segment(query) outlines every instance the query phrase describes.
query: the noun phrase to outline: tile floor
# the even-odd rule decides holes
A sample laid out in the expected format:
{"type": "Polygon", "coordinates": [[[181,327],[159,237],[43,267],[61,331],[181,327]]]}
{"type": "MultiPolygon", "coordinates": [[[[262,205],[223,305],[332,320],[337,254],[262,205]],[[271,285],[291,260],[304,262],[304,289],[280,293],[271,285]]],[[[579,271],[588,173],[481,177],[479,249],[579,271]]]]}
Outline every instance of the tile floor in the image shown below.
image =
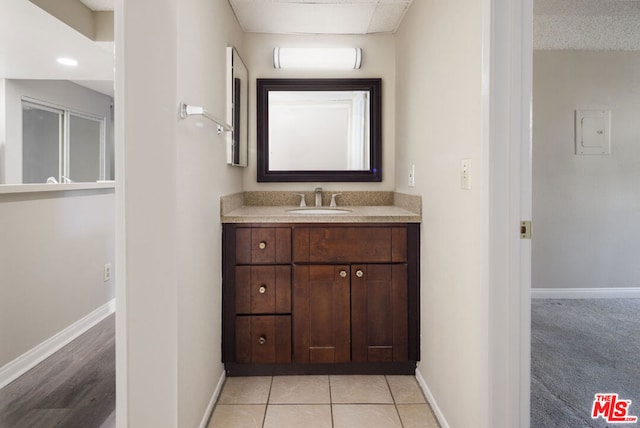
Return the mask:
{"type": "Polygon", "coordinates": [[[417,383],[414,376],[372,376],[354,375],[346,376],[315,376],[237,377],[227,378],[207,428],[302,428],[419,428],[439,428],[438,424],[417,383]]]}

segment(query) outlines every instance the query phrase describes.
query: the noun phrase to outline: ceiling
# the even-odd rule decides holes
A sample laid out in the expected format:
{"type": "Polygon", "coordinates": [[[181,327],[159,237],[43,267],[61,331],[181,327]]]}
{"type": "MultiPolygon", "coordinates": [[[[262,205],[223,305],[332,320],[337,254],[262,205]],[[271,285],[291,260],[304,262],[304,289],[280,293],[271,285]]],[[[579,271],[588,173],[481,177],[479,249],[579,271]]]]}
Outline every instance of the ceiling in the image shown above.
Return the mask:
{"type": "MultiPolygon", "coordinates": [[[[94,42],[27,0],[1,0],[0,12],[0,78],[69,80],[113,96],[113,74],[115,62],[112,43],[94,42]],[[59,65],[55,60],[58,56],[72,56],[80,62],[78,67],[70,68],[59,65]]],[[[242,27],[247,32],[323,34],[329,33],[360,34],[396,31],[413,0],[228,0],[242,27]]],[[[640,50],[640,0],[534,0],[534,48],[539,49],[557,49],[640,50]]],[[[115,0],[78,0],[94,11],[113,10],[115,0]]]]}
{"type": "Polygon", "coordinates": [[[90,9],[94,11],[114,11],[114,0],[80,0],[81,4],[82,3],[90,9]]]}
{"type": "Polygon", "coordinates": [[[634,51],[640,51],[640,0],[534,0],[534,9],[533,31],[534,35],[534,49],[607,50],[634,51]]]}
{"type": "Polygon", "coordinates": [[[247,32],[298,34],[362,34],[386,32],[395,32],[410,6],[413,0],[229,0],[242,29],[247,32]]]}
{"type": "Polygon", "coordinates": [[[70,80],[107,94],[113,95],[114,58],[113,43],[95,42],[86,37],[27,0],[2,0],[0,19],[0,78],[70,80]],[[59,57],[72,57],[79,61],[79,66],[72,68],[60,65],[55,60],[59,57]]]}

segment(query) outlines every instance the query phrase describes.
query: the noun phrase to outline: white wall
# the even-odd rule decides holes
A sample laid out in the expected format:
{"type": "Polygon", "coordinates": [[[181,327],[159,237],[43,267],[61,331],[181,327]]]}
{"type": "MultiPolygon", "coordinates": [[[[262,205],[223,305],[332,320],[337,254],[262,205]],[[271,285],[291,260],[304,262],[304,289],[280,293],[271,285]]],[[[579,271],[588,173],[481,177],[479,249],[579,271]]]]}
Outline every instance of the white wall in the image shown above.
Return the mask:
{"type": "Polygon", "coordinates": [[[284,35],[253,33],[247,33],[244,37],[244,51],[240,53],[249,71],[249,156],[249,164],[244,173],[243,186],[244,191],[261,190],[311,190],[319,185],[326,190],[370,190],[393,191],[395,181],[395,139],[394,135],[395,123],[394,117],[395,95],[395,47],[392,34],[352,35],[284,35]],[[382,123],[382,131],[383,160],[382,171],[383,181],[378,183],[257,183],[256,156],[257,126],[256,99],[256,78],[382,78],[382,98],[383,102],[382,123]],[[315,72],[291,70],[277,70],[273,68],[273,47],[306,47],[308,46],[339,47],[361,47],[363,51],[362,69],[336,72],[315,72]]]}
{"type": "Polygon", "coordinates": [[[204,106],[215,115],[223,118],[226,110],[226,45],[241,44],[241,34],[227,1],[179,0],[125,2],[120,0],[116,4],[117,74],[116,78],[117,176],[124,179],[118,181],[117,242],[121,273],[117,289],[118,308],[117,323],[118,427],[194,427],[199,425],[223,370],[221,362],[221,225],[219,219],[220,195],[242,191],[242,170],[226,165],[226,137],[217,135],[213,124],[198,118],[179,120],[179,105],[181,101],[204,106]],[[153,19],[149,19],[149,10],[153,10],[153,19]]]}
{"type": "Polygon", "coordinates": [[[6,79],[0,78],[0,183],[4,183],[3,179],[5,176],[5,166],[3,160],[5,157],[6,129],[6,103],[5,98],[6,96],[5,91],[6,83],[6,79]]]}
{"type": "MultiPolygon", "coordinates": [[[[6,141],[4,149],[4,155],[0,160],[4,164],[5,176],[0,175],[0,183],[7,184],[22,184],[22,97],[28,97],[50,103],[73,110],[105,117],[105,139],[107,146],[111,146],[113,139],[112,135],[113,131],[111,118],[112,114],[111,107],[114,101],[110,97],[68,81],[34,80],[23,80],[5,79],[6,90],[4,100],[6,108],[6,141]]],[[[113,161],[107,149],[107,172],[111,171],[113,161]]]]}
{"type": "MultiPolygon", "coordinates": [[[[220,196],[241,191],[243,169],[226,165],[226,135],[217,136],[215,125],[208,123],[202,128],[196,127],[197,120],[185,120],[178,124],[176,156],[177,213],[178,313],[178,383],[179,427],[197,427],[223,370],[221,363],[221,318],[222,242],[220,216],[220,196]]],[[[235,46],[242,56],[242,33],[228,2],[204,0],[181,1],[178,13],[178,98],[198,105],[203,105],[217,117],[226,117],[226,46],[235,46]]]]}
{"type": "Polygon", "coordinates": [[[533,288],[595,288],[640,286],[640,227],[637,220],[640,214],[640,105],[640,52],[552,51],[534,51],[533,138],[534,196],[533,288]],[[575,109],[611,109],[611,155],[575,156],[574,115],[575,109]]]}
{"type": "Polygon", "coordinates": [[[0,252],[0,368],[106,303],[114,297],[115,274],[109,282],[103,282],[104,263],[114,263],[114,198],[113,189],[0,194],[0,235],[2,239],[0,252]]]}
{"type": "Polygon", "coordinates": [[[435,400],[435,404],[451,427],[488,427],[487,336],[488,305],[483,280],[483,219],[484,175],[481,114],[482,40],[482,3],[457,0],[444,2],[421,0],[413,3],[396,35],[396,187],[398,191],[423,195],[423,221],[421,227],[421,361],[418,368],[435,400]],[[462,159],[472,159],[472,190],[460,190],[460,164],[462,159]],[[415,164],[415,188],[408,187],[408,172],[411,164],[415,164]]]}

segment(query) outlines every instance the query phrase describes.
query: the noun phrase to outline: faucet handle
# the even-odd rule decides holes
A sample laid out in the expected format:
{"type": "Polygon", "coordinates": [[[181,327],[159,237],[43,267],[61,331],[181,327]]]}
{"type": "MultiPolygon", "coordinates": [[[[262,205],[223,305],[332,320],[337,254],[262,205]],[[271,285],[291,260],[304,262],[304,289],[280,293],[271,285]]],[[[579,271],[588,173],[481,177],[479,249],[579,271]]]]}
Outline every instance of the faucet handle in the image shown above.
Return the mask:
{"type": "Polygon", "coordinates": [[[302,207],[306,207],[305,193],[295,193],[293,194],[301,197],[300,205],[298,206],[302,207]]]}
{"type": "Polygon", "coordinates": [[[337,194],[332,194],[331,198],[330,207],[336,207],[337,205],[335,199],[336,196],[339,196],[343,194],[341,193],[335,193],[337,194]]]}

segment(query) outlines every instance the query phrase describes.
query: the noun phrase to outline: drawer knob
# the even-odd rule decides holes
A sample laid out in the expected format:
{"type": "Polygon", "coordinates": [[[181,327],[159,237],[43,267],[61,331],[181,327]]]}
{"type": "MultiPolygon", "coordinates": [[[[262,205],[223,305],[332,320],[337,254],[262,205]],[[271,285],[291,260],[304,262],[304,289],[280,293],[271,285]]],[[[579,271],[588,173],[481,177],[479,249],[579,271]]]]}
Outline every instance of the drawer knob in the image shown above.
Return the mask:
{"type": "Polygon", "coordinates": [[[264,250],[265,249],[267,245],[266,242],[262,241],[263,242],[260,242],[258,246],[260,250],[264,250]]]}
{"type": "Polygon", "coordinates": [[[356,271],[356,275],[358,278],[362,278],[364,274],[362,270],[358,270],[356,271]]]}
{"type": "Polygon", "coordinates": [[[266,287],[265,285],[261,285],[258,290],[260,294],[264,294],[266,291],[266,287]]]}
{"type": "Polygon", "coordinates": [[[347,276],[347,272],[345,270],[341,270],[339,274],[341,276],[339,277],[346,278],[347,276]]]}
{"type": "Polygon", "coordinates": [[[264,345],[266,342],[266,337],[264,336],[260,336],[258,340],[258,342],[260,345],[264,345]]]}

